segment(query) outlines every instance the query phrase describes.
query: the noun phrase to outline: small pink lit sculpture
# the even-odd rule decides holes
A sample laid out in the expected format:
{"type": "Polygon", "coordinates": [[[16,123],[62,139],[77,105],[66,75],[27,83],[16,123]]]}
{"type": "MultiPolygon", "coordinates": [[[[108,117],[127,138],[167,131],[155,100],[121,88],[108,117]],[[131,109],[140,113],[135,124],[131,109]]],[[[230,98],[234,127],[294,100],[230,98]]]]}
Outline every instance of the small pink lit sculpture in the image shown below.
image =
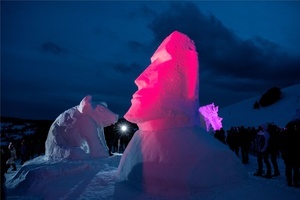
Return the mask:
{"type": "Polygon", "coordinates": [[[200,114],[200,118],[203,118],[206,126],[206,130],[209,132],[211,129],[212,127],[213,131],[220,130],[222,127],[222,122],[221,122],[223,118],[220,118],[218,115],[218,106],[215,106],[214,103],[203,106],[202,105],[199,109],[200,114]]]}
{"type": "Polygon", "coordinates": [[[117,122],[118,116],[108,109],[104,102],[93,102],[91,96],[87,96],[82,99],[79,105],[71,108],[60,114],[50,127],[45,144],[45,159],[58,161],[65,159],[78,160],[90,158],[94,158],[109,157],[108,148],[106,144],[103,128],[117,122]]]}
{"type": "Polygon", "coordinates": [[[157,195],[177,198],[181,195],[191,194],[195,191],[201,191],[201,188],[206,189],[215,186],[223,187],[225,185],[240,184],[246,174],[243,170],[243,167],[237,157],[224,145],[215,139],[201,128],[199,118],[198,79],[199,75],[198,56],[194,43],[189,37],[177,31],[175,31],[164,40],[151,58],[151,63],[139,77],[135,80],[138,90],[134,93],[131,101],[132,105],[124,116],[127,120],[137,124],[139,129],[134,135],[126,149],[120,161],[117,174],[120,182],[126,182],[144,192],[157,195]]]}

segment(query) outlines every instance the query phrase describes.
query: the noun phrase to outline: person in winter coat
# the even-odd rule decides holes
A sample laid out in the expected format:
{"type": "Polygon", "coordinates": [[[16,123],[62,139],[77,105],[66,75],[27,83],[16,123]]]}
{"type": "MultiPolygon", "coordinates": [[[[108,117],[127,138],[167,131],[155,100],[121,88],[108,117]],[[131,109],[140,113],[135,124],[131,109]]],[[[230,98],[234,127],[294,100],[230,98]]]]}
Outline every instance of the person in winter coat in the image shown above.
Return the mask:
{"type": "Polygon", "coordinates": [[[237,127],[231,127],[231,129],[227,131],[227,135],[226,142],[229,146],[229,147],[239,158],[239,136],[237,127]]]}
{"type": "Polygon", "coordinates": [[[11,155],[9,159],[8,159],[6,163],[7,165],[7,171],[10,167],[11,166],[13,167],[12,171],[16,171],[17,170],[15,162],[16,158],[17,160],[16,150],[14,144],[11,142],[8,147],[8,148],[10,151],[11,155]]]}
{"type": "Polygon", "coordinates": [[[280,175],[279,166],[278,168],[277,158],[279,155],[279,131],[277,126],[273,124],[269,124],[267,130],[270,135],[270,137],[268,147],[268,151],[270,154],[271,162],[274,170],[274,174],[272,174],[273,177],[278,176],[280,175]]]}
{"type": "Polygon", "coordinates": [[[249,162],[249,152],[251,144],[251,140],[249,130],[247,129],[243,126],[241,126],[239,130],[240,138],[240,145],[241,151],[242,163],[244,164],[248,164],[249,162]]]}
{"type": "Polygon", "coordinates": [[[26,142],[24,139],[21,143],[20,156],[21,160],[20,164],[23,165],[27,160],[27,151],[26,142]]]}
{"type": "Polygon", "coordinates": [[[1,195],[1,199],[6,199],[6,189],[5,185],[6,179],[5,174],[7,170],[6,160],[7,162],[7,160],[10,156],[10,152],[8,152],[8,149],[5,149],[1,148],[1,169],[0,167],[1,171],[1,189],[0,191],[1,195]]]}
{"type": "Polygon", "coordinates": [[[281,143],[280,148],[281,154],[284,161],[285,167],[285,174],[288,186],[300,187],[300,134],[300,121],[296,122],[291,122],[286,125],[286,128],[284,132],[280,135],[280,139],[281,143]]]}
{"type": "Polygon", "coordinates": [[[258,167],[257,172],[253,175],[257,176],[261,176],[267,178],[272,178],[271,173],[271,166],[269,160],[269,154],[267,150],[270,135],[266,130],[266,126],[264,125],[260,125],[262,126],[259,126],[256,140],[257,144],[257,157],[258,167]],[[263,175],[263,162],[265,163],[267,170],[265,175],[263,175]]]}

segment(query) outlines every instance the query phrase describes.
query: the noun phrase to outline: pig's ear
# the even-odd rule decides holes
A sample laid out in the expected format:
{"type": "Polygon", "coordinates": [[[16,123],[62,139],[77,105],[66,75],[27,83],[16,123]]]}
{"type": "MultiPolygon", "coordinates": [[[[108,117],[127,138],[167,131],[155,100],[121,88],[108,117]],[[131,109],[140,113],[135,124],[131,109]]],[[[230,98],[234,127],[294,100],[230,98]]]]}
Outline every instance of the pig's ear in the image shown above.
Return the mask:
{"type": "Polygon", "coordinates": [[[102,112],[100,113],[107,112],[108,108],[106,104],[102,104],[102,102],[98,104],[95,109],[97,113],[98,112],[102,112]]]}
{"type": "Polygon", "coordinates": [[[106,102],[101,102],[99,103],[107,108],[108,107],[106,102]]]}
{"type": "Polygon", "coordinates": [[[84,113],[86,113],[92,109],[92,96],[88,95],[89,96],[84,97],[80,103],[78,107],[79,112],[84,113]]]}

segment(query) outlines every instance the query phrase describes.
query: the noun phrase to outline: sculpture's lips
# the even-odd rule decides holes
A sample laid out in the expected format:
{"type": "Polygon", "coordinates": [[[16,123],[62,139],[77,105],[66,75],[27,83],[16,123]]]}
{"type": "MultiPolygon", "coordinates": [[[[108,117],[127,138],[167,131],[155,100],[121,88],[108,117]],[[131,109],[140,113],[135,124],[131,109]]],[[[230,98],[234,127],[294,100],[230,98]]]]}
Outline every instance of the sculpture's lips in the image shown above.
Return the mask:
{"type": "Polygon", "coordinates": [[[138,100],[143,99],[148,102],[151,99],[157,98],[157,94],[152,91],[156,91],[152,89],[154,88],[148,89],[150,88],[144,88],[146,89],[141,89],[135,92],[132,96],[132,100],[138,100]]]}
{"type": "Polygon", "coordinates": [[[137,92],[133,94],[131,101],[131,103],[136,105],[139,104],[140,104],[141,100],[141,99],[143,96],[139,94],[137,93],[139,92],[137,92]]]}
{"type": "Polygon", "coordinates": [[[132,99],[135,99],[143,97],[142,96],[142,95],[135,93],[134,95],[133,93],[132,99]]]}
{"type": "Polygon", "coordinates": [[[141,98],[144,96],[141,94],[145,93],[145,90],[139,90],[137,91],[133,94],[132,99],[136,99],[141,98]]]}

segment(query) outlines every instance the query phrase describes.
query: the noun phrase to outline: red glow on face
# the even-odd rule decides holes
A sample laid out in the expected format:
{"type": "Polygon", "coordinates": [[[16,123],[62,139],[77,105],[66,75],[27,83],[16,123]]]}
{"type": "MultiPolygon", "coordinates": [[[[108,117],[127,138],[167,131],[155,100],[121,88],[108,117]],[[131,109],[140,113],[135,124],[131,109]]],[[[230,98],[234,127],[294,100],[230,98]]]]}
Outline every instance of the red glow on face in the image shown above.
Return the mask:
{"type": "Polygon", "coordinates": [[[124,117],[128,120],[135,123],[140,123],[149,120],[162,119],[160,118],[169,117],[168,113],[178,116],[179,115],[189,116],[196,109],[198,109],[198,104],[195,109],[196,102],[198,102],[198,59],[194,44],[189,38],[181,34],[176,32],[169,37],[165,39],[151,58],[151,63],[135,81],[138,89],[133,95],[131,102],[132,104],[130,108],[124,117]]]}
{"type": "Polygon", "coordinates": [[[157,72],[155,63],[149,66],[135,81],[136,86],[137,84],[138,90],[133,94],[131,102],[132,105],[124,117],[128,120],[132,122],[136,123],[155,118],[154,114],[156,114],[155,110],[158,105],[160,93],[158,90],[159,90],[157,72]]]}
{"type": "MultiPolygon", "coordinates": [[[[177,193],[185,194],[191,192],[187,189],[191,184],[199,185],[198,178],[194,179],[195,166],[199,167],[198,174],[204,169],[201,164],[210,150],[206,142],[208,138],[204,137],[205,134],[198,134],[203,131],[199,128],[198,96],[199,86],[198,79],[199,75],[198,56],[193,42],[186,36],[178,32],[175,32],[165,39],[151,58],[151,63],[145,71],[135,80],[138,90],[134,93],[131,101],[132,105],[124,117],[129,121],[136,123],[140,129],[135,134],[121,160],[119,167],[121,177],[125,180],[131,180],[138,185],[144,190],[149,193],[173,195],[177,193]],[[190,147],[195,147],[202,157],[199,159],[198,154],[195,156],[191,156],[190,147]],[[171,191],[169,186],[176,189],[171,191]]],[[[214,107],[207,111],[215,111],[214,107]]],[[[210,166],[206,169],[209,171],[210,166]]]]}

